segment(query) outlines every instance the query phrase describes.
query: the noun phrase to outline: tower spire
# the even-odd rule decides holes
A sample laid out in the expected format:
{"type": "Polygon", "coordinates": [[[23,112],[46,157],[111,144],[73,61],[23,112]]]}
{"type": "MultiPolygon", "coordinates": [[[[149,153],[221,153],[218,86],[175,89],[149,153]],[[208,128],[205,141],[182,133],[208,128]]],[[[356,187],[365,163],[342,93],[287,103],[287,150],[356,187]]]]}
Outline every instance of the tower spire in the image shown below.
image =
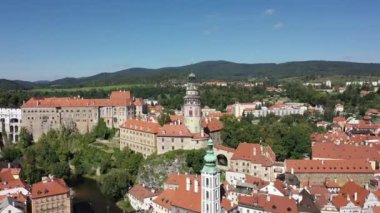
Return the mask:
{"type": "Polygon", "coordinates": [[[208,173],[210,174],[214,174],[218,172],[217,166],[216,165],[216,161],[217,159],[215,155],[214,154],[213,147],[213,143],[212,139],[209,139],[208,141],[208,145],[206,153],[205,157],[204,155],[204,160],[205,164],[203,167],[202,172],[208,173]]]}
{"type": "Polygon", "coordinates": [[[220,213],[221,211],[220,203],[221,199],[220,194],[220,175],[216,165],[216,161],[217,159],[214,153],[213,148],[213,141],[209,138],[207,151],[204,157],[205,164],[202,170],[202,208],[201,213],[220,213]]]}

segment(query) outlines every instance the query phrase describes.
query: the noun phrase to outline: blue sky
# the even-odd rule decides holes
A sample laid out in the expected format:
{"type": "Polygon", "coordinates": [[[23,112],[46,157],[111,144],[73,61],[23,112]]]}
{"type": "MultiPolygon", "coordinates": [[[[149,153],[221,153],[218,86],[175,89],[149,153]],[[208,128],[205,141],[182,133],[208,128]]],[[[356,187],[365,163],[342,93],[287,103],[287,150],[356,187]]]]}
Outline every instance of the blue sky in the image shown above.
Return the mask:
{"type": "Polygon", "coordinates": [[[154,68],[183,65],[206,60],[225,60],[249,63],[298,61],[305,60],[332,60],[366,62],[380,62],[380,1],[326,0],[256,0],[148,0],[144,1],[112,0],[43,0],[23,1],[5,0],[0,2],[0,78],[30,80],[51,80],[69,76],[74,77],[87,76],[103,72],[111,72],[132,67],[143,67],[154,68]]]}

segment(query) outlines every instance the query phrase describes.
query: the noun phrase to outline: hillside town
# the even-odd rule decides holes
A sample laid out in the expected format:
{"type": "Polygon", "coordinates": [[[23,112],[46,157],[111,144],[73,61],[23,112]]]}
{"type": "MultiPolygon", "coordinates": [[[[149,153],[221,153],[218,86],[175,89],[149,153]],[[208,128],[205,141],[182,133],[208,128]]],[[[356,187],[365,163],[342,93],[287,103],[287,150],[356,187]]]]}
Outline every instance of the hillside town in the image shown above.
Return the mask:
{"type": "MultiPolygon", "coordinates": [[[[183,173],[179,171],[167,174],[167,179],[160,186],[153,186],[137,180],[135,184],[130,186],[124,198],[135,211],[164,213],[175,212],[279,212],[356,212],[371,213],[380,211],[380,109],[367,109],[363,117],[345,114],[344,104],[336,104],[332,122],[321,120],[312,121],[320,130],[309,135],[311,150],[311,154],[294,159],[288,158],[280,160],[271,146],[264,142],[265,138],[255,141],[238,141],[236,148],[223,141],[223,132],[226,127],[225,119],[234,119],[240,122],[249,117],[256,119],[282,118],[319,114],[325,114],[324,106],[283,100],[279,100],[269,105],[266,99],[229,103],[223,112],[203,105],[195,75],[191,73],[185,86],[182,108],[169,114],[157,101],[134,97],[131,91],[113,91],[107,99],[89,99],[78,97],[33,97],[22,104],[20,108],[0,108],[2,141],[5,146],[16,145],[25,132],[29,132],[35,144],[52,130],[66,129],[87,135],[102,121],[107,128],[118,130],[117,145],[120,150],[130,150],[148,159],[152,156],[164,156],[173,152],[183,150],[206,150],[202,162],[202,168],[199,173],[183,173]]],[[[23,179],[21,174],[24,168],[10,162],[5,162],[0,171],[1,186],[0,193],[0,212],[73,212],[73,200],[75,193],[62,177],[55,177],[55,174],[46,174],[38,182],[30,183],[23,179]]],[[[226,85],[218,82],[206,86],[223,87],[226,85]]]]}

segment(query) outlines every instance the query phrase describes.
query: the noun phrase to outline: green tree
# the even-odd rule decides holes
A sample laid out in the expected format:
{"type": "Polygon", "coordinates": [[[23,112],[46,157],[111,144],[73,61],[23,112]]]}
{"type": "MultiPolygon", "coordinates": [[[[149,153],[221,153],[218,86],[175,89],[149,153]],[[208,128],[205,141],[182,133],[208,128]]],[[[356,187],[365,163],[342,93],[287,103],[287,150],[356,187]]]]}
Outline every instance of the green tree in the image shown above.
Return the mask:
{"type": "Polygon", "coordinates": [[[101,177],[99,183],[101,192],[105,195],[113,198],[116,200],[122,198],[129,189],[133,184],[133,181],[129,174],[126,170],[122,169],[112,169],[111,171],[101,177]]]}
{"type": "Polygon", "coordinates": [[[158,118],[158,123],[162,126],[171,122],[170,115],[167,113],[161,113],[158,118]]]}

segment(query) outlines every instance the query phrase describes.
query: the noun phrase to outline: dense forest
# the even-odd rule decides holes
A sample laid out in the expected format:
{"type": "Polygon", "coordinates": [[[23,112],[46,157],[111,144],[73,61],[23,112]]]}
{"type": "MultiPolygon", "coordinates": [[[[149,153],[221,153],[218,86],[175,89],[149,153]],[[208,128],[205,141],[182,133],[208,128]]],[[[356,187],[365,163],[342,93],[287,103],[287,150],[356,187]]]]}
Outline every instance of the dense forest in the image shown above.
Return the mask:
{"type": "Polygon", "coordinates": [[[331,61],[309,61],[291,62],[276,64],[275,63],[251,64],[236,63],[225,61],[205,61],[203,62],[177,67],[168,67],[156,69],[136,68],[132,68],[115,72],[107,73],[101,73],[93,76],[78,78],[65,78],[52,81],[34,82],[9,81],[3,83],[0,79],[0,89],[24,89],[32,87],[45,87],[49,88],[66,87],[93,86],[115,85],[129,83],[145,83],[149,82],[152,83],[161,82],[170,79],[182,79],[186,77],[190,71],[195,73],[199,79],[206,80],[218,80],[235,81],[246,80],[252,78],[258,78],[262,79],[267,78],[281,79],[304,76],[331,76],[335,75],[348,76],[380,76],[380,64],[374,63],[359,63],[331,61]]]}

